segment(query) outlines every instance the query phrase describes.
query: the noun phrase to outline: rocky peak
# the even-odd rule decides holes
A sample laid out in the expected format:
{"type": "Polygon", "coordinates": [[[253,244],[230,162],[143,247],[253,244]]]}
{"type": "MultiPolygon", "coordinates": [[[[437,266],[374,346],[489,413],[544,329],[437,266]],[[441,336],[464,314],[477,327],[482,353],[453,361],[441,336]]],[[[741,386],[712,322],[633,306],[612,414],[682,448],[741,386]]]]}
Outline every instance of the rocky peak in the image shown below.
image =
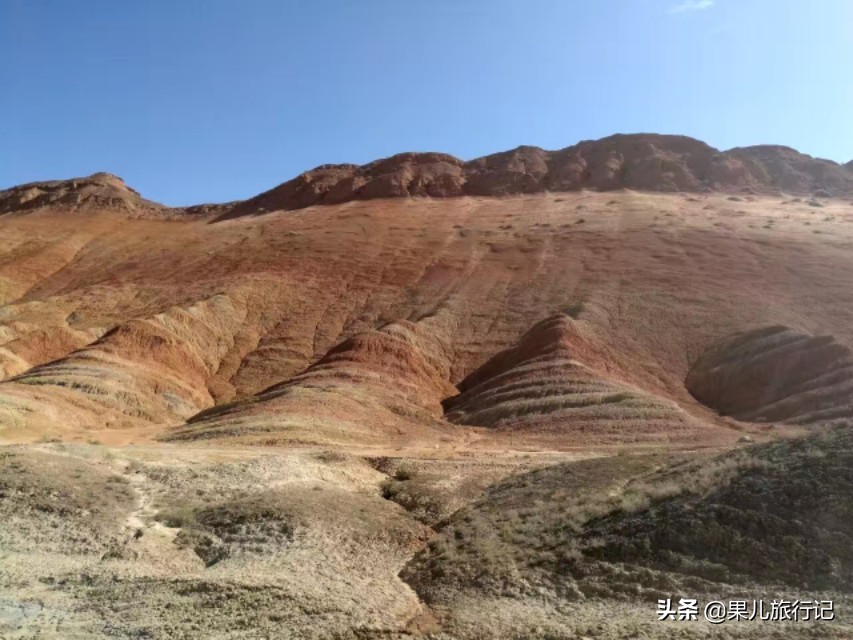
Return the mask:
{"type": "Polygon", "coordinates": [[[28,183],[0,191],[0,213],[32,210],[48,206],[66,207],[73,209],[118,209],[132,211],[143,209],[162,209],[162,205],[143,199],[138,192],[127,186],[120,177],[104,172],[99,172],[89,176],[69,179],[28,183]]]}

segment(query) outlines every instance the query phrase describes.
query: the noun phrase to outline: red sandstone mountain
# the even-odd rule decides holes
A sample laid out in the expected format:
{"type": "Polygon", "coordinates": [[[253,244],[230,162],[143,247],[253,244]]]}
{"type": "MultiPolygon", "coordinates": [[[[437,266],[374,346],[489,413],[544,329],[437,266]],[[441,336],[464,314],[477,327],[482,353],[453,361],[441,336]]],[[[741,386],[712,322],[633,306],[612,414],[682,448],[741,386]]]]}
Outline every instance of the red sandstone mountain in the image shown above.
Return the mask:
{"type": "Polygon", "coordinates": [[[111,175],[25,185],[0,192],[0,410],[0,436],[12,439],[97,432],[108,438],[233,439],[243,441],[452,442],[547,439],[552,447],[636,440],[718,442],[739,437],[715,412],[734,413],[685,379],[703,353],[738,333],[782,324],[813,335],[833,335],[842,349],[853,346],[849,277],[853,239],[849,201],[828,197],[853,193],[853,175],[844,167],[781,147],[755,147],[722,152],[684,136],[615,136],[550,153],[530,146],[466,162],[441,154],[403,154],[362,166],[323,166],[245,202],[174,209],[151,203],[111,175]]]}
{"type": "MultiPolygon", "coordinates": [[[[5,605],[0,606],[0,631],[28,637],[417,637],[660,637],[649,603],[678,593],[753,600],[788,591],[838,603],[837,627],[799,624],[783,630],[787,637],[848,638],[853,548],[850,416],[853,387],[853,171],[776,146],[719,152],[691,139],[666,136],[618,136],[552,153],[529,147],[468,162],[437,154],[405,154],[364,166],[322,167],[246,202],[171,209],[148,202],[111,175],[27,185],[0,192],[0,541],[5,605]]],[[[756,622],[743,637],[764,638],[766,629],[756,622]]]]}

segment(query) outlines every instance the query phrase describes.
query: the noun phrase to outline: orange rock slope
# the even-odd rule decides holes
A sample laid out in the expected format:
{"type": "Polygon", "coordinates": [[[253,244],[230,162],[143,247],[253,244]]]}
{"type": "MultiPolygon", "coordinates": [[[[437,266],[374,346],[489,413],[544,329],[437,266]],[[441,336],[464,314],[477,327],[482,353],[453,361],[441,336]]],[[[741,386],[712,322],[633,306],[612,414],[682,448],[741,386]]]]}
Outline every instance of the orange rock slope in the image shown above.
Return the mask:
{"type": "MultiPolygon", "coordinates": [[[[173,209],[145,201],[113,176],[27,185],[0,194],[0,440],[59,438],[124,442],[148,439],[421,445],[570,447],[638,442],[700,446],[733,441],[751,427],[717,415],[732,412],[685,380],[693,367],[737,333],[781,325],[802,333],[831,336],[842,350],[853,346],[853,206],[846,200],[853,177],[848,168],[773,147],[719,152],[687,138],[624,135],[555,152],[526,148],[466,163],[438,154],[408,154],[362,167],[324,167],[242,203],[173,209]]],[[[846,415],[846,395],[828,394],[834,404],[825,415],[846,415]]],[[[778,386],[781,381],[765,374],[761,384],[778,386]]]]}

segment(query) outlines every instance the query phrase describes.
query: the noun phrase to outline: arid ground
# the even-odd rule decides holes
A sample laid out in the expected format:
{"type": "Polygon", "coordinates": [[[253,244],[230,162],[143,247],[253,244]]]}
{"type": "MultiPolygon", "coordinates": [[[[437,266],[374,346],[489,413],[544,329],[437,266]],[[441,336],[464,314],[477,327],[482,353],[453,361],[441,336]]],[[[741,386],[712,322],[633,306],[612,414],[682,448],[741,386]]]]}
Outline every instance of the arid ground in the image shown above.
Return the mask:
{"type": "Polygon", "coordinates": [[[812,166],[816,160],[741,151],[701,164],[674,139],[672,148],[634,158],[632,149],[574,152],[566,166],[526,149],[456,166],[444,156],[407,156],[360,168],[323,168],[243,203],[172,209],[145,200],[111,175],[23,186],[0,194],[0,638],[851,638],[853,633],[853,199],[853,168],[812,166]],[[832,622],[658,622],[657,600],[680,597],[713,600],[833,599],[836,615],[832,622]]]}

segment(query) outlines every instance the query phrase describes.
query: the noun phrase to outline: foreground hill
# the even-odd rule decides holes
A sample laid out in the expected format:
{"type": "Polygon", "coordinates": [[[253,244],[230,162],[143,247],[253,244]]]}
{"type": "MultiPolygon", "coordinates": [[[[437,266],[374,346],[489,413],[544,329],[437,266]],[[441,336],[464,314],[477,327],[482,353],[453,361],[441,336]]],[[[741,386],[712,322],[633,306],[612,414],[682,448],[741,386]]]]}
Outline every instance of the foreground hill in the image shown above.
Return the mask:
{"type": "MultiPolygon", "coordinates": [[[[400,574],[435,611],[446,612],[445,625],[463,636],[477,629],[487,637],[520,637],[535,624],[545,637],[567,638],[586,633],[598,637],[659,637],[667,629],[654,621],[653,608],[658,599],[693,597],[702,602],[760,594],[806,593],[848,603],[853,585],[853,473],[853,430],[848,426],[801,440],[754,446],[710,458],[665,462],[660,456],[630,456],[565,463],[513,477],[490,487],[480,499],[456,512],[441,528],[441,532],[400,574]],[[601,598],[619,602],[601,616],[601,598]]],[[[682,625],[680,637],[773,637],[761,623],[730,624],[715,632],[699,625],[682,625]]],[[[788,626],[785,637],[848,637],[848,628],[799,623],[788,626]]],[[[841,625],[850,625],[848,616],[837,613],[841,625]]]]}
{"type": "Polygon", "coordinates": [[[693,639],[850,638],[853,625],[847,613],[853,601],[851,430],[849,426],[802,439],[764,444],[715,455],[660,451],[588,458],[529,452],[524,456],[467,452],[458,459],[397,451],[394,457],[363,457],[343,451],[300,448],[105,447],[61,444],[4,447],[0,454],[0,544],[3,550],[1,631],[5,637],[84,638],[143,637],[161,639],[207,636],[375,639],[424,637],[436,640],[495,638],[658,638],[671,636],[693,639]],[[778,600],[834,601],[834,621],[727,621],[724,625],[656,621],[658,599],[697,598],[701,612],[708,601],[763,600],[767,611],[778,600]]]}

